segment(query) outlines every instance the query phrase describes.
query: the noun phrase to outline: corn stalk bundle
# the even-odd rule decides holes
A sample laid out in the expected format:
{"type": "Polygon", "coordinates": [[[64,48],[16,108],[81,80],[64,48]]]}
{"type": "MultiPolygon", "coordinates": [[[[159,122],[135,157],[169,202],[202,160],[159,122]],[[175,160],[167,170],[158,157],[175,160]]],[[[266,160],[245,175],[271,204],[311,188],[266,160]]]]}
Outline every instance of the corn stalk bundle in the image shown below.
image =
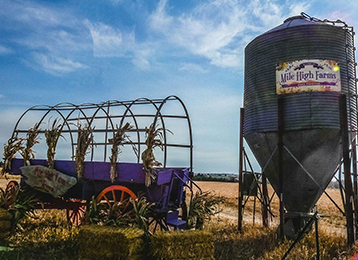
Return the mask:
{"type": "Polygon", "coordinates": [[[4,159],[4,165],[1,172],[3,174],[11,170],[11,161],[14,156],[18,151],[21,151],[25,148],[22,146],[22,142],[25,140],[22,138],[18,138],[16,134],[15,136],[9,139],[7,145],[4,145],[4,156],[3,161],[4,159]]]}
{"type": "MultiPolygon", "coordinates": [[[[159,147],[162,151],[164,147],[163,140],[163,134],[164,128],[158,128],[153,124],[152,123],[149,127],[145,129],[146,133],[146,139],[145,143],[147,147],[143,152],[141,156],[143,163],[143,168],[145,172],[146,176],[145,180],[145,184],[147,187],[150,186],[151,182],[156,179],[156,174],[154,170],[153,172],[153,167],[162,165],[160,162],[155,159],[154,152],[154,148],[159,147]]],[[[166,130],[171,133],[173,133],[167,129],[166,130]]]]}
{"type": "Polygon", "coordinates": [[[45,132],[46,141],[48,148],[47,153],[47,157],[49,168],[53,169],[54,167],[54,155],[55,157],[57,143],[59,139],[61,136],[63,137],[61,134],[62,130],[62,126],[61,124],[57,124],[57,119],[55,119],[50,129],[46,129],[45,132]]]}
{"type": "Polygon", "coordinates": [[[129,136],[125,133],[128,131],[133,128],[132,127],[128,122],[122,127],[117,127],[116,131],[112,139],[109,139],[109,143],[113,144],[112,145],[110,160],[111,166],[110,174],[110,178],[111,182],[115,182],[114,181],[117,177],[117,163],[118,155],[119,155],[121,151],[120,152],[119,146],[124,146],[122,145],[126,142],[124,141],[129,141],[132,145],[134,151],[136,152],[136,149],[132,142],[131,143],[129,136]]]}
{"type": "Polygon", "coordinates": [[[83,176],[83,167],[86,154],[89,147],[93,141],[94,137],[93,133],[94,129],[87,125],[83,126],[79,123],[78,124],[78,134],[76,152],[75,157],[77,174],[79,179],[83,176]]]}
{"type": "Polygon", "coordinates": [[[20,152],[24,159],[24,164],[26,165],[30,165],[30,160],[35,158],[33,149],[32,148],[35,144],[39,143],[38,136],[38,135],[40,131],[39,126],[41,124],[37,123],[36,123],[33,128],[30,128],[27,133],[26,140],[26,145],[23,150],[20,151],[20,152]]]}
{"type": "Polygon", "coordinates": [[[203,192],[197,192],[194,197],[191,203],[190,203],[188,220],[187,221],[189,228],[203,229],[204,225],[204,222],[210,220],[212,216],[216,215],[217,213],[221,212],[220,206],[224,201],[224,197],[216,195],[209,191],[205,191],[203,192]]]}

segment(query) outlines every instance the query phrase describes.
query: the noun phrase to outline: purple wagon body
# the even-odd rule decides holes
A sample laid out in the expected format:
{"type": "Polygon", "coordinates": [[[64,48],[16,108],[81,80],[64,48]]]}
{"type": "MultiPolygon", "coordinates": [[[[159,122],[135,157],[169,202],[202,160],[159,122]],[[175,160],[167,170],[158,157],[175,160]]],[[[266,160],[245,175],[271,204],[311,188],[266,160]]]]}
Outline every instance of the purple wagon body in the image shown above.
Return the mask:
{"type": "MultiPolygon", "coordinates": [[[[110,180],[110,163],[106,162],[90,162],[84,162],[84,169],[83,178],[62,197],[67,199],[90,200],[93,196],[97,196],[104,188],[115,184],[119,184],[128,187],[136,193],[141,192],[146,196],[148,201],[156,203],[156,210],[160,212],[167,211],[169,206],[179,207],[183,198],[183,189],[189,179],[189,173],[188,169],[182,168],[157,168],[158,175],[156,183],[153,183],[150,187],[145,187],[145,175],[142,164],[138,163],[117,163],[117,178],[113,184],[110,180]]],[[[56,160],[54,165],[56,170],[69,176],[77,177],[76,168],[76,161],[56,160]]],[[[21,175],[21,169],[24,165],[24,159],[13,159],[11,164],[12,174],[17,175],[21,175]]],[[[47,166],[47,160],[36,159],[31,161],[31,165],[36,165],[47,166]]]]}

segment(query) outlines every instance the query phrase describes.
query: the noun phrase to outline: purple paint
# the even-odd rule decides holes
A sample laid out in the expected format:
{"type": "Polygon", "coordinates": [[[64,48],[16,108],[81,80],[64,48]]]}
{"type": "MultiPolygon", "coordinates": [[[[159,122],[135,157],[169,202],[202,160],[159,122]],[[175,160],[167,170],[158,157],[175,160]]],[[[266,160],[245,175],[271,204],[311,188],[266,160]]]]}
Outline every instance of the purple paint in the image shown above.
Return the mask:
{"type": "MultiPolygon", "coordinates": [[[[145,173],[142,164],[138,163],[117,163],[117,177],[116,181],[126,183],[130,183],[145,184],[145,173]]],[[[87,179],[103,181],[110,181],[110,170],[111,164],[108,162],[93,162],[89,161],[84,163],[84,170],[83,177],[87,179]]],[[[179,168],[157,168],[158,176],[157,185],[161,185],[169,183],[173,178],[172,174],[174,170],[182,179],[185,175],[183,169],[179,168]]],[[[70,176],[77,177],[76,166],[76,161],[55,160],[54,164],[54,168],[62,173],[70,176]]],[[[21,171],[20,168],[25,165],[23,159],[18,159],[14,158],[11,163],[11,174],[16,175],[21,175],[21,171]]],[[[35,159],[30,161],[32,165],[37,165],[48,166],[47,161],[42,159],[35,159]]]]}

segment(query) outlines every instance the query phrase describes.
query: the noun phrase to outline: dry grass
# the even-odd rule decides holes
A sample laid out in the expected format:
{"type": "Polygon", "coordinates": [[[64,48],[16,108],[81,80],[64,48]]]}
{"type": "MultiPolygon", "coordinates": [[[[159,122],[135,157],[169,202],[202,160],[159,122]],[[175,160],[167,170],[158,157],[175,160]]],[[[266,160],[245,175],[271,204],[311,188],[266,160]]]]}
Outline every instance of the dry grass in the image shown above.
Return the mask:
{"type": "MultiPolygon", "coordinates": [[[[211,191],[218,195],[225,197],[225,204],[221,216],[225,216],[230,219],[237,220],[238,212],[237,208],[238,204],[238,183],[214,182],[208,182],[195,182],[205,191],[211,191]]],[[[329,232],[341,234],[345,234],[345,218],[342,214],[324,193],[317,203],[318,211],[322,216],[320,219],[320,226],[324,226],[327,230],[329,232]]],[[[250,198],[247,202],[244,209],[244,221],[249,224],[252,224],[253,220],[254,198],[250,198]]],[[[276,226],[278,225],[278,218],[279,214],[278,210],[279,206],[279,200],[275,194],[271,203],[271,210],[276,217],[271,219],[271,225],[276,226]]],[[[327,193],[331,196],[341,209],[343,208],[340,192],[338,189],[327,189],[327,193]]],[[[255,212],[255,224],[261,224],[261,203],[256,199],[255,212]]],[[[272,196],[273,190],[271,186],[268,187],[269,196],[272,196]]]]}
{"type": "MultiPolygon", "coordinates": [[[[226,198],[224,205],[223,212],[204,225],[204,229],[213,232],[215,239],[215,259],[280,259],[293,242],[288,240],[282,243],[276,236],[277,220],[272,222],[270,228],[261,228],[260,204],[256,202],[256,211],[255,222],[253,226],[253,210],[254,206],[253,199],[248,200],[245,210],[245,219],[243,233],[238,233],[237,228],[237,193],[238,187],[237,183],[197,182],[204,191],[212,191],[226,198]]],[[[67,225],[64,210],[38,210],[36,219],[30,219],[24,220],[23,225],[24,230],[15,234],[11,239],[12,245],[19,246],[26,251],[21,251],[21,256],[26,256],[29,260],[33,258],[39,250],[50,252],[47,256],[52,258],[46,258],[43,252],[44,259],[70,259],[77,254],[75,238],[78,230],[67,225]]],[[[345,219],[324,194],[317,204],[319,212],[328,217],[322,217],[319,222],[319,234],[321,259],[350,259],[354,252],[358,252],[358,244],[351,247],[346,247],[345,226],[345,219]]],[[[316,255],[314,230],[312,230],[295,247],[286,259],[315,259],[316,255]]],[[[341,206],[339,190],[328,190],[329,195],[341,206]]],[[[273,211],[276,212],[278,204],[276,198],[272,202],[273,211]]],[[[273,190],[269,189],[270,195],[273,190]]]]}
{"type": "MultiPolygon", "coordinates": [[[[243,233],[237,233],[238,199],[238,183],[212,182],[196,182],[205,191],[210,190],[221,196],[226,198],[222,213],[219,214],[217,219],[213,219],[207,228],[212,229],[216,234],[216,259],[281,259],[287,250],[291,245],[293,241],[288,240],[282,243],[277,239],[276,232],[279,221],[279,213],[278,215],[279,202],[276,194],[273,198],[271,205],[272,211],[276,217],[271,219],[271,228],[262,228],[261,211],[261,204],[256,199],[255,212],[254,216],[254,198],[250,198],[246,204],[244,211],[244,228],[243,233]]],[[[358,244],[347,248],[346,239],[345,218],[324,193],[317,203],[318,211],[322,216],[319,221],[319,229],[320,249],[321,259],[349,259],[358,249],[358,244]]],[[[315,236],[314,230],[311,230],[292,251],[286,259],[316,259],[315,236]]],[[[340,191],[335,189],[327,189],[327,192],[343,210],[340,191]]],[[[273,189],[269,186],[269,195],[273,195],[273,189]]]]}

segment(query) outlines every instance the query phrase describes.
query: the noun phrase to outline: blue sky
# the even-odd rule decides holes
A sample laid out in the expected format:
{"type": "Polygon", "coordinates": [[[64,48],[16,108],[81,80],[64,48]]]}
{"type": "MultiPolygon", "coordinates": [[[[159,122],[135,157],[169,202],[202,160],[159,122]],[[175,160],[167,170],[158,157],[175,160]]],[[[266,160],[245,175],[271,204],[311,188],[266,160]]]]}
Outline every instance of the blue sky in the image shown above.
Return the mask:
{"type": "Polygon", "coordinates": [[[244,61],[244,48],[253,38],[282,23],[286,18],[305,12],[317,18],[335,20],[340,19],[352,26],[357,27],[358,0],[316,1],[263,0],[179,1],[162,0],[158,1],[139,0],[135,1],[124,0],[32,1],[0,0],[0,145],[6,143],[19,116],[29,107],[39,104],[53,105],[62,102],[80,103],[92,102],[96,103],[108,100],[130,100],[142,97],[155,98],[164,98],[169,95],[177,95],[184,101],[189,111],[193,127],[194,139],[194,172],[224,172],[233,173],[238,171],[238,127],[239,109],[242,105],[244,61]]]}

